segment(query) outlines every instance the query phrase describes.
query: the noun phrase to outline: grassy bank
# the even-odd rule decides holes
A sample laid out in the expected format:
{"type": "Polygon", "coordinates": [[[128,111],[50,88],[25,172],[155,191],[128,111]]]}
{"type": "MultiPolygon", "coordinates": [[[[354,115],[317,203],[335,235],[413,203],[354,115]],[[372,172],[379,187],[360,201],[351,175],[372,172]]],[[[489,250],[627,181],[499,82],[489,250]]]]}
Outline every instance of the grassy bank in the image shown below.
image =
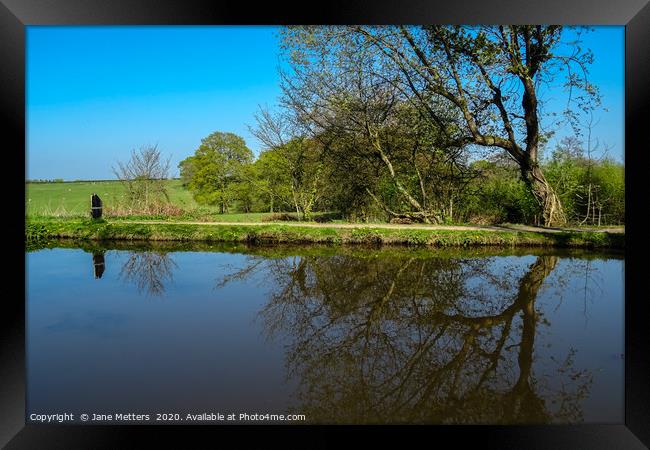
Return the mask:
{"type": "Polygon", "coordinates": [[[375,244],[433,246],[437,247],[456,246],[462,247],[492,245],[505,246],[565,247],[578,248],[624,248],[624,234],[579,231],[573,232],[549,233],[525,231],[463,230],[388,229],[369,226],[364,228],[306,227],[270,223],[265,225],[214,225],[167,223],[128,223],[120,221],[93,221],[89,219],[68,219],[38,218],[27,220],[25,237],[27,246],[41,244],[49,239],[66,238],[81,240],[118,240],[232,242],[257,243],[375,244]]]}

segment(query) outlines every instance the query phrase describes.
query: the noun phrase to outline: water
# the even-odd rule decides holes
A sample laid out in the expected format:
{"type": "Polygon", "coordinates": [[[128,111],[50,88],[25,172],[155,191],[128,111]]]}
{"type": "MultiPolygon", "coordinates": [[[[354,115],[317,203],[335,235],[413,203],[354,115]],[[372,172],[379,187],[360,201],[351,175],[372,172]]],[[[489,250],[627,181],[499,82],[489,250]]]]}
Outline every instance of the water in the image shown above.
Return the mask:
{"type": "Polygon", "coordinates": [[[149,424],[159,417],[188,423],[187,414],[223,414],[225,424],[229,414],[303,414],[307,423],[623,423],[624,339],[623,255],[619,254],[550,250],[433,250],[314,247],[247,247],[235,245],[190,247],[141,245],[135,246],[69,248],[75,244],[61,243],[60,247],[35,251],[27,254],[27,414],[73,413],[76,422],[81,414],[150,414],[149,424]]]}

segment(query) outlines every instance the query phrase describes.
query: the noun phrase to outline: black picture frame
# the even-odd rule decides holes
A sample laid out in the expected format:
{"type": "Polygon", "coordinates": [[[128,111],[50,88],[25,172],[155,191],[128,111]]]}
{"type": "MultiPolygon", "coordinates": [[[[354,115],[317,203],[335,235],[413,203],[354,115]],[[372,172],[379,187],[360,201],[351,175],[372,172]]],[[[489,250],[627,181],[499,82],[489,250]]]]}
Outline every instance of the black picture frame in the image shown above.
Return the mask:
{"type": "Polygon", "coordinates": [[[644,128],[649,104],[650,56],[650,4],[645,0],[581,0],[577,1],[549,0],[532,4],[515,0],[478,0],[436,3],[424,0],[347,2],[342,0],[306,5],[271,2],[255,6],[246,2],[216,2],[153,0],[0,0],[0,101],[1,123],[6,127],[3,157],[12,186],[24,186],[25,156],[25,26],[30,25],[100,25],[299,24],[337,24],[502,23],[507,24],[530,23],[624,25],[626,49],[625,88],[626,202],[629,206],[626,214],[625,335],[625,423],[618,425],[481,426],[334,427],[314,426],[104,426],[25,425],[25,283],[25,272],[23,199],[10,188],[4,200],[11,207],[3,222],[12,243],[5,253],[5,266],[17,273],[6,276],[16,290],[2,296],[1,322],[0,443],[8,448],[138,448],[151,445],[153,440],[178,446],[173,438],[183,439],[183,449],[192,447],[185,440],[200,437],[217,444],[225,437],[236,437],[247,443],[268,444],[271,438],[281,440],[287,447],[322,448],[348,441],[352,431],[363,433],[364,447],[379,444],[403,445],[406,439],[417,438],[436,446],[445,441],[457,448],[471,444],[483,447],[506,449],[640,449],[650,447],[650,369],[646,302],[642,282],[642,216],[645,193],[642,175],[644,151],[647,147],[644,128]]]}

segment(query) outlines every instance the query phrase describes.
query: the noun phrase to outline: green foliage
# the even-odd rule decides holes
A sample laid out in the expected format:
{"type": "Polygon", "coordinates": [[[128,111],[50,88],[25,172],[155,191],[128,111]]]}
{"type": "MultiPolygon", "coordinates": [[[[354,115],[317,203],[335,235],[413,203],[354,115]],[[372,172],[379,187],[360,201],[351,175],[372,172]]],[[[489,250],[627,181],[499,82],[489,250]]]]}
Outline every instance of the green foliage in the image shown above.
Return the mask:
{"type": "Polygon", "coordinates": [[[197,202],[201,204],[218,205],[221,213],[227,212],[229,207],[238,196],[246,199],[246,194],[242,192],[242,186],[238,184],[246,180],[246,175],[243,168],[253,162],[253,153],[246,145],[242,138],[232,133],[216,132],[204,138],[193,156],[187,158],[179,163],[181,178],[192,192],[197,202]]]}
{"type": "Polygon", "coordinates": [[[289,166],[281,149],[276,148],[266,150],[260,153],[259,157],[254,163],[258,177],[258,185],[259,187],[258,196],[265,206],[265,209],[270,212],[283,211],[289,209],[293,210],[291,196],[291,175],[289,166]]]}
{"type": "Polygon", "coordinates": [[[245,213],[249,213],[260,208],[261,204],[258,192],[261,192],[263,180],[258,173],[258,167],[253,164],[249,163],[242,166],[239,175],[239,179],[232,184],[231,189],[235,201],[239,210],[245,213]]]}
{"type": "MultiPolygon", "coordinates": [[[[590,160],[582,156],[582,152],[561,146],[541,165],[548,181],[553,187],[561,201],[569,223],[587,225],[624,224],[625,205],[624,184],[624,166],[610,159],[590,160]]],[[[491,161],[481,160],[473,163],[473,167],[481,175],[471,183],[467,192],[457,203],[456,220],[471,223],[539,223],[538,211],[536,201],[521,178],[518,167],[506,161],[491,161]]]]}
{"type": "Polygon", "coordinates": [[[552,158],[544,165],[547,177],[560,197],[569,220],[574,223],[595,225],[612,224],[621,224],[625,222],[625,201],[624,166],[610,159],[604,158],[596,159],[585,157],[581,143],[569,140],[564,140],[553,153],[552,158]]]}
{"type": "Polygon", "coordinates": [[[470,183],[465,195],[461,196],[457,202],[457,218],[464,222],[482,224],[505,223],[528,223],[532,222],[537,211],[537,203],[521,179],[518,168],[508,162],[480,160],[473,163],[472,168],[481,174],[470,183]]]}
{"type": "Polygon", "coordinates": [[[610,160],[605,160],[593,168],[591,179],[585,180],[593,182],[595,189],[595,208],[598,216],[602,218],[602,223],[624,223],[625,217],[625,193],[624,168],[622,165],[610,160]]]}
{"type": "Polygon", "coordinates": [[[259,184],[261,195],[269,211],[282,211],[293,210],[300,214],[304,220],[312,220],[314,210],[320,205],[330,182],[327,178],[326,167],[321,156],[321,149],[316,141],[302,137],[296,137],[285,143],[266,150],[261,153],[255,164],[259,177],[259,184]]]}

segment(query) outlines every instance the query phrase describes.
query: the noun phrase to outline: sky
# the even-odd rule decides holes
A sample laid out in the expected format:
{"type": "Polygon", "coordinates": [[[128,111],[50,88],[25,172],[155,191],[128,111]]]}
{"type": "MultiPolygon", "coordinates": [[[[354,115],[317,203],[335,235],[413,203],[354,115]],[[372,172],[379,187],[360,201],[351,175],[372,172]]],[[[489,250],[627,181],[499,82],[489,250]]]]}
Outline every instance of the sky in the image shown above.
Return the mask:
{"type": "MultiPolygon", "coordinates": [[[[256,155],[262,146],[250,133],[247,126],[254,125],[254,114],[260,105],[274,108],[279,98],[279,28],[268,26],[94,26],[90,27],[28,26],[26,47],[26,145],[27,179],[115,179],[111,169],[119,161],[128,161],[131,150],[156,144],[164,155],[171,158],[172,176],[178,176],[177,163],[192,154],[203,138],[215,131],[227,131],[241,135],[256,155]]],[[[602,143],[611,147],[608,155],[622,162],[624,142],[624,27],[597,27],[585,36],[583,46],[593,50],[596,59],[590,68],[590,80],[600,88],[606,110],[598,112],[595,117],[599,122],[593,134],[602,143]]],[[[550,107],[560,108],[565,95],[560,87],[545,93],[550,107]]],[[[568,129],[558,131],[554,141],[570,133],[568,129]]]]}

